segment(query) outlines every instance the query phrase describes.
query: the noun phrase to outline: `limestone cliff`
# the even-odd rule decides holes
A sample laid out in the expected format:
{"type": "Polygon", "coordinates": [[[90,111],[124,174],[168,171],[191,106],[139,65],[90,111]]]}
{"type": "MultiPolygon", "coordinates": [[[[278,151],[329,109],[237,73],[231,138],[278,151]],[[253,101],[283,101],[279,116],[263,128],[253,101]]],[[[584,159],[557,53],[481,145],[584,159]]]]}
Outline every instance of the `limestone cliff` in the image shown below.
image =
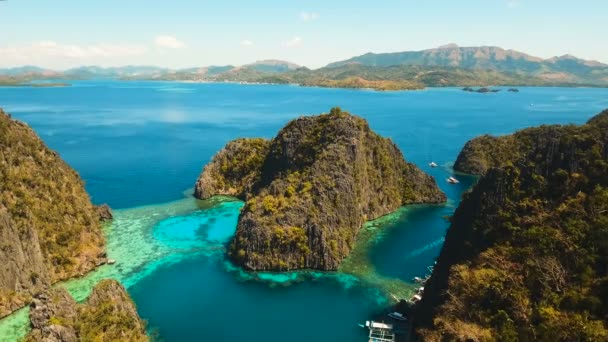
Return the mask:
{"type": "Polygon", "coordinates": [[[0,316],[13,311],[26,304],[31,295],[50,285],[49,275],[44,261],[36,231],[29,226],[20,231],[17,227],[5,208],[0,203],[0,316]]]}
{"type": "Polygon", "coordinates": [[[129,342],[148,341],[145,330],[145,324],[138,316],[135,306],[123,287],[117,282],[113,280],[104,280],[96,286],[85,304],[77,304],[64,288],[59,288],[50,290],[35,297],[31,305],[30,318],[32,330],[26,338],[26,342],[40,341],[49,342],[104,341],[120,341],[129,342]]]}
{"type": "Polygon", "coordinates": [[[301,117],[288,123],[272,141],[240,139],[230,143],[204,169],[196,185],[196,197],[203,198],[218,194],[234,195],[246,201],[238,222],[237,232],[230,248],[230,255],[236,263],[252,270],[287,270],[304,268],[335,270],[352,248],[361,225],[366,221],[388,214],[404,204],[445,202],[446,197],[438,188],[434,180],[412,164],[405,161],[400,151],[393,142],[374,133],[365,120],[334,108],[330,113],[317,116],[301,117]]]}
{"type": "Polygon", "coordinates": [[[455,213],[433,275],[426,285],[422,303],[417,309],[416,319],[422,339],[432,341],[603,341],[608,340],[608,179],[608,110],[581,126],[545,126],[523,130],[510,136],[498,138],[480,137],[469,143],[459,157],[462,170],[471,170],[482,175],[477,185],[466,195],[455,213]]]}
{"type": "Polygon", "coordinates": [[[268,140],[257,138],[251,139],[238,139],[230,142],[217,154],[213,158],[212,162],[205,166],[204,171],[195,184],[195,197],[200,198],[208,198],[214,195],[224,195],[237,197],[244,199],[247,193],[251,193],[254,191],[253,186],[257,184],[260,180],[262,165],[267,154],[270,144],[268,140]]]}
{"type": "Polygon", "coordinates": [[[27,302],[31,295],[41,288],[57,281],[84,274],[105,261],[104,240],[101,230],[99,217],[89,198],[77,173],[61,160],[57,153],[47,148],[44,144],[28,126],[12,119],[0,109],[0,238],[0,304],[0,318],[27,302]]]}

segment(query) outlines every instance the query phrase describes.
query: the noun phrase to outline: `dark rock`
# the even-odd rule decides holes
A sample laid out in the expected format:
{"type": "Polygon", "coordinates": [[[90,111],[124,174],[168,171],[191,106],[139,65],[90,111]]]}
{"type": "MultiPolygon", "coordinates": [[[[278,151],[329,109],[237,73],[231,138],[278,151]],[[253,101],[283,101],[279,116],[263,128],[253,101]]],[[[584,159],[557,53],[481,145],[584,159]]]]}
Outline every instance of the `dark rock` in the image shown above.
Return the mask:
{"type": "Polygon", "coordinates": [[[520,92],[519,89],[515,88],[512,88],[508,89],[508,92],[513,92],[515,93],[520,92]]]}
{"type": "Polygon", "coordinates": [[[402,154],[393,142],[372,132],[365,120],[334,108],[330,114],[299,118],[288,123],[271,142],[260,140],[239,140],[230,143],[206,166],[197,183],[197,196],[203,199],[215,194],[230,194],[248,201],[240,215],[236,235],[230,249],[230,256],[238,264],[253,270],[285,270],[305,268],[335,270],[351,249],[361,225],[366,221],[388,214],[404,204],[421,203],[442,203],[447,199],[437,186],[433,178],[425,174],[414,165],[405,161],[402,154]],[[249,162],[243,164],[244,156],[250,156],[249,162]]]}
{"type": "Polygon", "coordinates": [[[75,325],[78,317],[77,304],[64,288],[57,288],[38,295],[35,297],[30,305],[30,319],[32,330],[27,339],[29,341],[56,341],[67,342],[78,341],[75,325]]]}
{"type": "Polygon", "coordinates": [[[49,274],[43,259],[37,234],[35,230],[27,226],[25,230],[20,232],[5,207],[0,204],[0,317],[4,316],[26,304],[34,293],[50,285],[49,274]]]}
{"type": "Polygon", "coordinates": [[[105,221],[112,220],[113,218],[113,214],[111,208],[106,204],[101,204],[103,205],[96,206],[96,209],[101,221],[105,221]]]}
{"type": "Polygon", "coordinates": [[[471,87],[466,87],[461,90],[468,92],[487,93],[495,93],[500,92],[500,89],[493,89],[485,87],[480,87],[482,88],[475,89],[471,87]]]}

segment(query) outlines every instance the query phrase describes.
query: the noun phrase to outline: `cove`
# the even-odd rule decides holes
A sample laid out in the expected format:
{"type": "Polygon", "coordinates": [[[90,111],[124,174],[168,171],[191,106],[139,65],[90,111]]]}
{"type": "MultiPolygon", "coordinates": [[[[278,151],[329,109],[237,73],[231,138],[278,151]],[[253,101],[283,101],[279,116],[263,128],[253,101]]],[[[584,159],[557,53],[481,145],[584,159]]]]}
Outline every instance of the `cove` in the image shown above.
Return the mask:
{"type": "MultiPolygon", "coordinates": [[[[65,287],[76,300],[84,301],[98,280],[109,278],[117,279],[124,284],[137,304],[140,315],[148,320],[151,334],[170,341],[187,341],[201,337],[220,339],[279,341],[297,331],[301,332],[290,338],[295,341],[353,339],[366,336],[356,324],[383,310],[390,304],[389,294],[393,293],[405,297],[410,295],[413,285],[402,280],[385,277],[368,268],[369,260],[365,257],[370,249],[383,239],[380,233],[397,228],[392,219],[399,218],[410,209],[408,207],[366,225],[367,233],[362,234],[352,258],[340,272],[324,272],[304,271],[280,273],[250,273],[236,267],[225,259],[226,246],[235,231],[238,215],[242,202],[226,197],[215,197],[206,201],[198,201],[189,196],[179,201],[116,211],[114,220],[105,228],[109,258],[116,259],[116,264],[101,267],[82,278],[71,280],[55,285],[65,287]],[[332,322],[327,328],[310,329],[310,317],[323,322],[332,322]],[[270,322],[283,322],[273,328],[272,336],[263,328],[270,322]],[[233,325],[237,319],[240,327],[236,330],[233,325]]],[[[28,331],[27,308],[0,322],[0,333],[9,340],[18,340],[28,331]]]]}
{"type": "MultiPolygon", "coordinates": [[[[107,203],[115,209],[116,219],[105,228],[109,257],[118,261],[115,265],[102,267],[83,278],[61,283],[79,300],[85,299],[94,283],[103,278],[114,278],[123,282],[134,299],[143,318],[148,320],[150,331],[167,341],[218,340],[276,341],[285,339],[318,340],[365,340],[366,334],[355,325],[385,309],[391,302],[391,295],[406,297],[412,292],[412,276],[424,276],[438,254],[449,222],[443,217],[452,214],[462,194],[475,180],[459,175],[462,184],[449,185],[444,180],[452,174],[451,163],[467,140],[483,133],[506,134],[524,127],[557,123],[581,123],[608,106],[608,90],[575,88],[520,88],[520,93],[472,94],[456,89],[431,89],[413,92],[382,92],[278,86],[222,84],[186,84],[159,82],[138,82],[86,81],[64,88],[0,88],[0,104],[16,118],[27,123],[81,175],[94,202],[107,203]],[[196,201],[182,190],[192,186],[205,163],[230,140],[240,137],[271,137],[289,120],[301,115],[323,112],[336,105],[367,119],[374,130],[393,139],[407,158],[435,177],[449,199],[448,205],[404,207],[363,227],[355,249],[337,272],[247,273],[225,261],[226,244],[234,232],[241,202],[228,198],[216,198],[210,201],[196,201]],[[270,323],[279,321],[277,335],[260,335],[270,323]],[[435,161],[441,167],[429,168],[429,161],[435,161]]],[[[14,341],[27,332],[27,310],[22,310],[0,321],[0,340],[14,341]]]]}

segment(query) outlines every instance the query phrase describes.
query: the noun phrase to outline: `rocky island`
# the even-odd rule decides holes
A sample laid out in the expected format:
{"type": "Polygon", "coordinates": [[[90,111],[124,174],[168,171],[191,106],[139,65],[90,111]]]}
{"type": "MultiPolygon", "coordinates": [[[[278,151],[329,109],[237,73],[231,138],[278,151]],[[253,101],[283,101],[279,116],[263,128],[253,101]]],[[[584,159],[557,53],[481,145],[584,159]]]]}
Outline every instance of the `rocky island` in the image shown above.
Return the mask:
{"type": "Polygon", "coordinates": [[[442,250],[431,278],[426,284],[423,299],[415,314],[418,331],[424,341],[493,341],[497,340],[584,341],[604,341],[608,339],[608,142],[608,111],[604,111],[581,126],[544,126],[522,130],[512,135],[501,137],[482,136],[467,143],[454,167],[459,171],[481,175],[479,182],[464,198],[454,215],[442,250]]]}
{"type": "Polygon", "coordinates": [[[251,270],[289,270],[306,268],[324,270],[335,270],[352,248],[362,224],[366,221],[385,215],[406,204],[421,203],[443,203],[447,198],[438,188],[434,179],[412,164],[405,161],[401,152],[393,142],[374,133],[364,119],[333,108],[329,114],[301,117],[290,122],[272,140],[256,139],[238,139],[229,143],[206,165],[195,186],[195,197],[203,199],[216,195],[235,196],[247,202],[239,217],[236,235],[230,247],[229,255],[235,263],[251,270]]]}
{"type": "MultiPolygon", "coordinates": [[[[49,149],[27,125],[13,119],[0,109],[0,318],[7,315],[31,302],[34,296],[39,296],[57,282],[82,275],[107,262],[105,250],[105,242],[100,221],[111,219],[111,210],[107,205],[96,207],[92,204],[79,175],[62,160],[57,153],[49,149]]],[[[101,283],[88,301],[96,305],[106,297],[128,299],[125,291],[117,284],[101,283]]],[[[44,329],[33,341],[73,341],[71,333],[54,339],[45,339],[47,335],[44,329]]],[[[109,307],[104,305],[98,315],[111,315],[114,313],[103,311],[109,307]]],[[[127,312],[135,320],[140,320],[134,309],[127,312]]],[[[47,319],[52,327],[58,324],[50,315],[47,319]]],[[[32,324],[36,329],[39,319],[32,319],[32,324]]],[[[68,295],[60,294],[61,299],[68,295]]]]}

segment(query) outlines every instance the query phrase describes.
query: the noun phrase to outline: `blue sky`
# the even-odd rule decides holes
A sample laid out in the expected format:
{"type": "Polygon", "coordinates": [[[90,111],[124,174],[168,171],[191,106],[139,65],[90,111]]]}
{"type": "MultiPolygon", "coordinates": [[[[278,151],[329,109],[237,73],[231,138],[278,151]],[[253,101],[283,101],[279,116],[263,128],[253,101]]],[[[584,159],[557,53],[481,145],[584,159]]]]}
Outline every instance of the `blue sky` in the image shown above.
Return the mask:
{"type": "Polygon", "coordinates": [[[82,65],[116,66],[129,64],[180,67],[233,64],[238,65],[262,59],[283,59],[311,67],[319,67],[331,62],[370,52],[384,52],[426,49],[449,43],[465,46],[492,45],[518,50],[542,57],[567,54],[608,63],[608,24],[608,0],[563,1],[559,0],[397,0],[379,1],[339,0],[335,1],[301,0],[284,1],[127,0],[7,0],[0,3],[0,67],[33,64],[60,69],[82,65]]]}

